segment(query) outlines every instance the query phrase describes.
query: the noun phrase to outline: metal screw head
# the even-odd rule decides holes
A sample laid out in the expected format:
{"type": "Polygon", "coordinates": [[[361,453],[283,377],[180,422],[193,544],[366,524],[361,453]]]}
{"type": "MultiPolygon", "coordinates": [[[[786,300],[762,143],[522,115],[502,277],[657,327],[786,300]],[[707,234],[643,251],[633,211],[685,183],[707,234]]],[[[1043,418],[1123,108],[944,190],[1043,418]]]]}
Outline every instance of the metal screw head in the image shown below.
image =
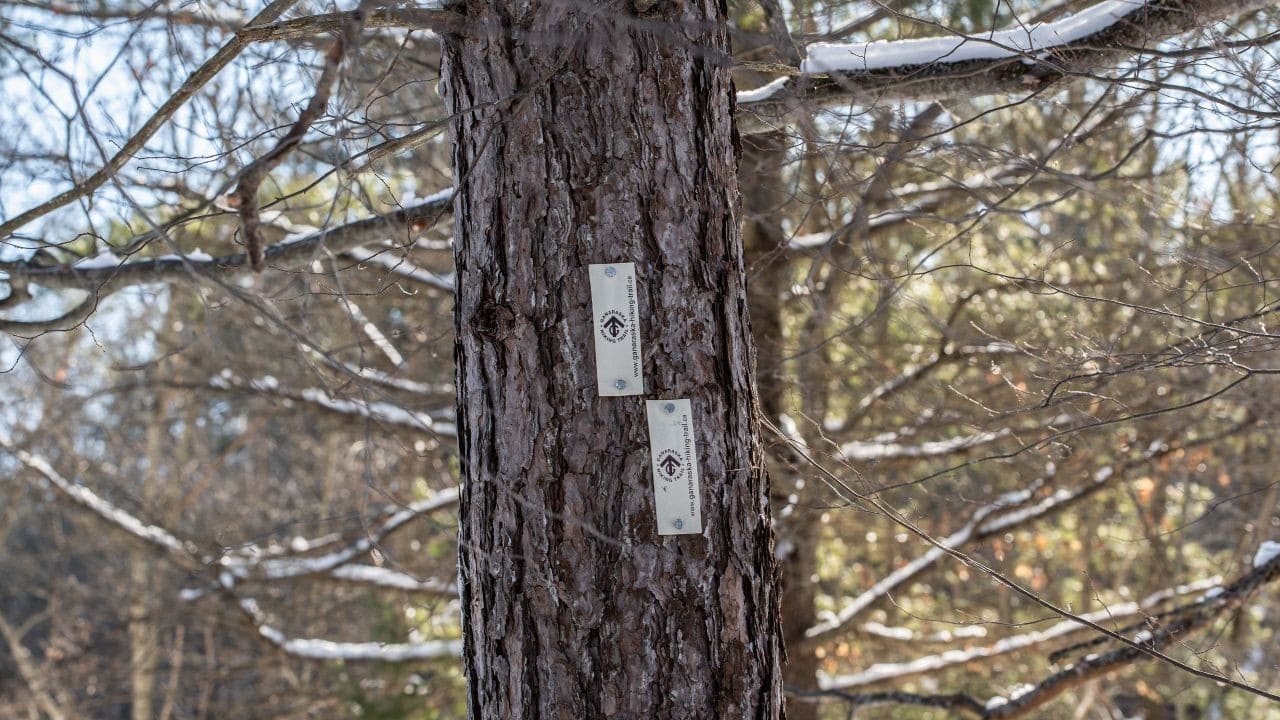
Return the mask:
{"type": "Polygon", "coordinates": [[[676,519],[673,524],[676,529],[682,529],[684,524],[682,520],[680,519],[676,519]]]}
{"type": "Polygon", "coordinates": [[[669,414],[675,412],[676,408],[675,403],[666,403],[664,406],[664,411],[669,414]]]}
{"type": "Polygon", "coordinates": [[[620,379],[615,380],[614,385],[618,390],[626,389],[627,383],[624,379],[618,378],[620,379]]]}
{"type": "Polygon", "coordinates": [[[609,266],[605,268],[604,273],[607,277],[611,278],[616,276],[617,270],[613,266],[609,266]]]}

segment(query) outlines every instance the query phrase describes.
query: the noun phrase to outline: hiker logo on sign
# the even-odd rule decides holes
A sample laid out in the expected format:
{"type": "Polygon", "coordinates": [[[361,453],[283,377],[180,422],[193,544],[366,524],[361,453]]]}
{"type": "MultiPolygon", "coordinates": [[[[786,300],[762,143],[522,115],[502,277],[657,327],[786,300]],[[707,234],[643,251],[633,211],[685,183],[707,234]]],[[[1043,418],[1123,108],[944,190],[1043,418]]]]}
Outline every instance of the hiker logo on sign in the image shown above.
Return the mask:
{"type": "Polygon", "coordinates": [[[657,465],[658,470],[665,480],[672,481],[677,478],[683,466],[682,460],[675,452],[667,451],[658,458],[657,465]]]}
{"type": "Polygon", "coordinates": [[[627,327],[624,316],[620,312],[613,310],[608,310],[600,317],[600,329],[603,336],[606,340],[615,343],[622,341],[627,336],[627,327]]]}

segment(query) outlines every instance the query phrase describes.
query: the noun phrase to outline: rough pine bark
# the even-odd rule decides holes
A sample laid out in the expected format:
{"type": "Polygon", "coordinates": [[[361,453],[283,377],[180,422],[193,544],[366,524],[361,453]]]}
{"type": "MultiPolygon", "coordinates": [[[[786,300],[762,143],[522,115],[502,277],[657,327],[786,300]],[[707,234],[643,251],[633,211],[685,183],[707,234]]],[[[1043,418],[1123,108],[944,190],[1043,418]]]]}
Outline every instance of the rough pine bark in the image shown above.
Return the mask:
{"type": "Polygon", "coordinates": [[[441,87],[453,115],[456,226],[458,435],[465,487],[461,501],[460,574],[470,715],[475,718],[778,718],[783,713],[777,583],[761,447],[738,214],[737,153],[722,1],[576,3],[467,0],[453,8],[466,14],[466,32],[446,38],[441,87]],[[701,465],[703,530],[701,535],[657,535],[643,400],[690,397],[701,465]],[[588,264],[636,262],[647,393],[644,397],[598,397],[595,383],[588,264]]]}

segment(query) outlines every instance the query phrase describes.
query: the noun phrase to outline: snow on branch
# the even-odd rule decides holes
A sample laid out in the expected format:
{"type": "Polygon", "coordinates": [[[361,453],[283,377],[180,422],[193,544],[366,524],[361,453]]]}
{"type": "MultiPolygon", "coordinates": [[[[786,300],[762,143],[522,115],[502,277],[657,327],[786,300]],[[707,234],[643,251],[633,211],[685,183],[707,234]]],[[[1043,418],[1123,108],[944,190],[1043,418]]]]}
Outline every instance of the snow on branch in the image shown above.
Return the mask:
{"type": "MultiPolygon", "coordinates": [[[[1139,456],[1122,462],[1105,465],[1093,472],[1088,482],[1071,489],[1061,488],[1037,500],[1037,494],[1057,476],[1057,466],[1050,464],[1043,475],[1031,482],[1024,488],[1006,493],[974,511],[965,525],[940,541],[947,548],[956,549],[1014,529],[1060,512],[1109,486],[1126,472],[1180,449],[1211,440],[1218,436],[1210,436],[1194,443],[1186,443],[1176,446],[1161,440],[1152,441],[1139,456]]],[[[920,556],[898,568],[850,601],[835,614],[808,629],[805,636],[808,643],[819,642],[848,628],[863,614],[896,590],[948,555],[942,547],[933,546],[920,556]]]]}
{"type": "MultiPolygon", "coordinates": [[[[264,557],[263,551],[255,545],[243,546],[227,552],[218,563],[236,578],[274,580],[332,572],[371,550],[388,536],[414,519],[431,512],[456,505],[459,499],[460,488],[455,487],[437,492],[432,497],[414,502],[394,512],[379,525],[348,545],[320,556],[278,558],[264,557]]],[[[363,573],[362,580],[369,580],[368,571],[354,570],[344,579],[353,580],[363,573]]],[[[294,543],[306,548],[306,542],[294,543]]]]}
{"type": "MultiPolygon", "coordinates": [[[[805,634],[809,642],[819,641],[848,627],[857,617],[895,589],[907,582],[946,555],[941,547],[932,547],[922,555],[898,568],[852,600],[831,617],[808,629],[805,634]]],[[[1056,467],[1051,465],[1044,475],[1025,489],[1007,493],[975,511],[964,526],[940,541],[945,547],[956,549],[972,541],[980,525],[994,513],[1019,506],[1031,500],[1040,487],[1055,476],[1056,467]]]]}
{"type": "Polygon", "coordinates": [[[298,398],[339,414],[352,415],[385,424],[396,425],[420,432],[426,432],[434,435],[451,437],[456,435],[456,424],[449,422],[437,421],[427,413],[409,410],[388,402],[344,399],[330,397],[328,393],[316,388],[307,388],[298,393],[298,398]]]}
{"type": "Polygon", "coordinates": [[[790,78],[786,77],[781,77],[754,89],[736,92],[736,103],[743,104],[760,103],[772,97],[781,90],[785,88],[790,78]]]}
{"type": "Polygon", "coordinates": [[[806,48],[807,56],[800,68],[805,73],[823,73],[835,71],[860,72],[946,63],[1019,58],[1053,50],[1100,33],[1121,22],[1142,21],[1138,14],[1148,4],[1143,0],[1105,0],[1083,11],[1054,22],[1044,22],[985,34],[856,43],[817,43],[806,48]]]}
{"type": "Polygon", "coordinates": [[[1219,21],[1276,5],[1278,0],[1104,0],[1078,13],[1056,21],[1029,25],[1016,23],[1006,29],[971,35],[956,32],[940,37],[854,43],[817,43],[806,48],[799,74],[740,97],[739,104],[752,113],[786,111],[799,104],[820,104],[845,101],[865,106],[888,101],[975,97],[992,94],[1037,92],[1067,77],[1103,73],[1119,62],[1166,38],[1205,27],[1219,21]]]}
{"type": "Polygon", "coordinates": [[[261,637],[287,654],[301,658],[317,660],[352,661],[375,661],[396,663],[444,658],[461,657],[463,644],[461,640],[423,640],[406,643],[344,642],[319,639],[288,638],[282,631],[268,623],[264,614],[252,598],[242,598],[239,603],[240,607],[253,624],[261,637]]]}
{"type": "Polygon", "coordinates": [[[960,452],[991,443],[1011,435],[1011,430],[1005,428],[999,430],[935,441],[928,441],[913,445],[896,442],[897,435],[887,435],[884,440],[858,441],[850,441],[840,446],[840,459],[846,461],[879,461],[927,458],[960,452]]]}
{"type": "Polygon", "coordinates": [[[418,579],[407,573],[388,568],[354,564],[341,566],[331,571],[328,575],[336,579],[368,584],[385,588],[446,597],[458,597],[459,592],[456,584],[435,578],[418,579]]]}
{"type": "MultiPolygon", "coordinates": [[[[814,697],[826,696],[836,698],[854,707],[876,704],[907,704],[947,708],[964,715],[986,719],[1011,720],[1030,717],[1040,708],[1063,693],[1089,680],[1102,677],[1135,663],[1157,658],[1194,675],[1279,702],[1280,696],[1236,679],[1193,667],[1162,653],[1160,649],[1176,643],[1184,643],[1189,634],[1207,625],[1216,618],[1242,607],[1259,588],[1280,578],[1280,551],[1226,586],[1215,586],[1197,600],[1163,614],[1152,627],[1137,634],[1132,641],[1107,652],[1090,654],[1066,666],[1035,684],[1023,684],[1007,696],[997,695],[982,703],[967,694],[929,695],[895,691],[853,694],[846,691],[854,684],[836,687],[837,683],[876,671],[875,683],[901,679],[915,675],[918,668],[929,665],[928,672],[972,659],[985,659],[1001,644],[969,651],[953,651],[897,665],[897,669],[910,674],[894,674],[888,665],[873,666],[867,673],[823,679],[824,689],[802,694],[814,697]]],[[[1028,646],[1028,641],[1061,628],[1070,621],[1063,621],[1048,630],[1004,639],[1005,646],[1028,646]]],[[[1180,586],[1148,598],[1146,602],[1160,602],[1209,583],[1205,581],[1192,585],[1180,586]]],[[[1112,607],[1101,620],[1109,620],[1118,608],[1112,607]]],[[[1098,613],[1080,617],[1086,619],[1098,613]]]]}
{"type": "Polygon", "coordinates": [[[1195,601],[1163,617],[1149,630],[1144,630],[1134,637],[1133,644],[1125,644],[1107,652],[1089,655],[1067,666],[1036,684],[1025,686],[1016,697],[1009,697],[1005,703],[988,703],[986,718],[1024,718],[1062,693],[1088,680],[1104,676],[1131,664],[1156,658],[1175,664],[1182,670],[1223,685],[1255,694],[1275,702],[1280,701],[1280,696],[1253,686],[1234,677],[1225,677],[1175,661],[1160,652],[1162,648],[1186,641],[1189,634],[1207,625],[1216,618],[1242,607],[1259,588],[1280,578],[1280,552],[1263,563],[1258,564],[1231,583],[1211,590],[1195,601]]]}
{"type": "Polygon", "coordinates": [[[39,474],[39,479],[35,485],[50,488],[74,504],[90,512],[114,527],[147,544],[173,554],[180,559],[188,560],[198,552],[193,543],[183,541],[164,528],[146,523],[84,486],[66,479],[42,458],[12,446],[0,437],[0,446],[10,453],[25,465],[39,474]]]}
{"type": "Polygon", "coordinates": [[[348,313],[353,321],[365,335],[383,354],[393,366],[400,367],[404,362],[403,356],[381,329],[370,319],[356,303],[347,296],[343,295],[338,297],[340,303],[348,313]]]}
{"type": "Polygon", "coordinates": [[[391,402],[341,398],[332,397],[327,391],[319,388],[305,388],[300,391],[288,391],[280,388],[278,380],[272,376],[265,376],[245,382],[238,379],[225,370],[223,374],[208,380],[207,387],[222,391],[249,391],[291,401],[309,404],[331,413],[404,428],[417,432],[437,436],[452,437],[456,435],[456,423],[437,419],[430,413],[407,409],[391,402]]]}
{"type": "Polygon", "coordinates": [[[1271,563],[1278,557],[1280,557],[1280,542],[1270,541],[1265,541],[1260,544],[1257,550],[1252,562],[1253,567],[1260,568],[1271,563]]]}
{"type": "Polygon", "coordinates": [[[430,271],[415,264],[400,256],[392,255],[387,248],[372,250],[362,246],[357,246],[343,253],[344,257],[349,257],[361,265],[376,266],[395,276],[406,279],[431,287],[449,292],[455,291],[455,277],[451,274],[443,276],[430,271]]]}
{"type": "Polygon", "coordinates": [[[423,396],[440,395],[454,397],[454,391],[451,383],[430,383],[417,381],[384,372],[374,367],[360,366],[345,362],[310,345],[298,343],[298,349],[318,361],[346,375],[378,384],[396,390],[423,396]]]}
{"type": "Polygon", "coordinates": [[[287,638],[272,626],[259,626],[259,634],[289,654],[306,659],[353,661],[406,662],[442,658],[456,658],[462,655],[463,642],[459,640],[436,640],[405,643],[341,642],[318,639],[307,639],[287,638]]]}
{"type": "MultiPolygon", "coordinates": [[[[828,689],[848,689],[886,682],[895,682],[928,673],[938,672],[947,668],[987,659],[1041,645],[1088,627],[1068,618],[1043,630],[1004,638],[988,646],[951,650],[905,662],[875,664],[861,672],[821,678],[821,687],[828,689]]],[[[1204,592],[1221,584],[1221,577],[1214,577],[1154,593],[1143,601],[1115,604],[1080,617],[1093,623],[1102,623],[1147,612],[1154,606],[1177,597],[1204,592]]]]}
{"type": "MultiPolygon", "coordinates": [[[[246,252],[214,257],[200,251],[182,255],[169,255],[139,260],[119,256],[105,250],[94,256],[47,267],[33,261],[0,261],[1,280],[16,288],[26,289],[28,282],[50,290],[69,289],[88,291],[91,296],[66,315],[87,315],[101,299],[123,288],[148,283],[174,284],[201,277],[215,277],[221,280],[253,272],[246,252]]],[[[391,212],[317,231],[298,233],[265,248],[265,262],[273,268],[292,269],[308,265],[321,250],[341,254],[373,242],[421,232],[451,210],[452,190],[445,190],[426,198],[420,203],[391,212]]],[[[25,322],[0,318],[0,331],[18,332],[42,329],[25,322]]],[[[56,318],[52,321],[65,325],[65,318],[56,318]]],[[[137,244],[131,240],[125,246],[137,244]]]]}
{"type": "MultiPolygon", "coordinates": [[[[458,502],[459,488],[453,487],[439,492],[429,498],[412,503],[391,514],[378,528],[345,547],[318,557],[295,557],[267,558],[258,546],[241,547],[216,561],[225,571],[217,583],[222,589],[230,591],[239,580],[252,579],[272,580],[324,573],[334,579],[445,597],[457,597],[458,591],[455,584],[433,578],[419,580],[406,573],[386,568],[348,564],[416,517],[454,505],[458,502]]],[[[14,447],[0,437],[0,446],[38,474],[37,486],[51,488],[75,504],[136,539],[169,554],[183,566],[192,569],[206,567],[215,561],[202,555],[194,543],[183,541],[164,528],[146,523],[87,488],[64,478],[43,458],[14,447]]],[[[182,593],[185,600],[193,600],[206,594],[199,590],[187,590],[182,593]]],[[[309,547],[305,540],[293,545],[309,547]]]]}
{"type": "Polygon", "coordinates": [[[861,625],[858,632],[885,640],[914,643],[947,644],[960,640],[986,637],[988,633],[986,628],[980,625],[961,625],[951,630],[942,630],[928,634],[917,632],[909,628],[902,627],[888,626],[878,622],[871,621],[861,625]]]}

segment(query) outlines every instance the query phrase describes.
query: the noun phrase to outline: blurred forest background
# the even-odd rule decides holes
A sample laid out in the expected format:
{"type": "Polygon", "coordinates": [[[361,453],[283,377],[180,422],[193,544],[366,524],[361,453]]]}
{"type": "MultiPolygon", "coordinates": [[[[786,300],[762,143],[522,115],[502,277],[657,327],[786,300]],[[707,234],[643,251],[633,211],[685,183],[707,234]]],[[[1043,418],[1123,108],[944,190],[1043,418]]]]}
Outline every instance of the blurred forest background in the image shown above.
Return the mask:
{"type": "MultiPolygon", "coordinates": [[[[349,4],[103,0],[0,1],[0,271],[0,718],[351,718],[422,720],[465,716],[455,578],[457,485],[452,350],[450,152],[438,93],[439,40],[410,3],[377,3],[336,76],[324,56],[349,4]],[[262,169],[260,222],[267,271],[250,273],[240,225],[246,169],[262,169]],[[262,165],[310,107],[319,113],[291,150],[262,165]],[[176,91],[183,100],[136,148],[128,143],[176,91]],[[69,188],[90,188],[54,209],[19,216],[69,188]]],[[[1262,689],[1280,690],[1280,592],[1258,575],[1280,535],[1276,388],[1280,263],[1276,168],[1280,14],[1244,4],[1227,19],[1120,55],[1108,67],[1016,93],[968,88],[785,108],[739,96],[746,247],[783,578],[791,718],[951,718],[951,711],[869,694],[966,695],[991,708],[1043,683],[1064,667],[1125,648],[1010,591],[852,498],[848,488],[877,497],[934,537],[1017,580],[1044,599],[1140,642],[1188,616],[1198,621],[1159,649],[1182,663],[1262,689]]],[[[1091,3],[975,0],[760,4],[730,3],[740,92],[773,82],[789,59],[775,32],[780,11],[796,45],[969,34],[1067,16],[1091,3]]],[[[1280,718],[1280,705],[1134,652],[1061,690],[1035,718],[1280,718]]]]}

